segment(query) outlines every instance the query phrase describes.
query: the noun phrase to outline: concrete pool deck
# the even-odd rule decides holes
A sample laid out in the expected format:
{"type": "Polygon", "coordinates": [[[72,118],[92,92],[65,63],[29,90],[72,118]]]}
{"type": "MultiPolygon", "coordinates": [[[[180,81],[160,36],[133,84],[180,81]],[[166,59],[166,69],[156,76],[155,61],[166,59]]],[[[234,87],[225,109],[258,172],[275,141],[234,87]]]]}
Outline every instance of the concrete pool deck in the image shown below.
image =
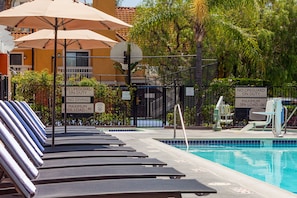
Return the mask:
{"type": "MultiPolygon", "coordinates": [[[[269,184],[237,172],[217,164],[170,146],[162,143],[154,139],[173,138],[174,129],[153,128],[145,129],[141,128],[130,132],[126,128],[124,132],[118,132],[114,131],[110,133],[125,142],[129,146],[133,147],[138,151],[145,153],[150,157],[154,157],[166,163],[170,166],[186,174],[186,178],[192,178],[196,179],[204,184],[217,190],[217,194],[211,194],[206,197],[212,198],[239,198],[243,197],[254,198],[265,197],[269,198],[278,197],[287,197],[285,198],[297,197],[297,194],[294,194],[269,184]]],[[[232,129],[217,131],[202,129],[186,129],[188,139],[217,138],[274,138],[272,132],[266,131],[252,131],[241,133],[237,129],[232,129]]],[[[288,132],[284,136],[284,138],[297,138],[297,129],[296,132],[288,132]]],[[[183,132],[179,128],[176,132],[176,138],[183,138],[183,132]]],[[[187,198],[198,197],[194,195],[184,195],[183,197],[187,198]]],[[[101,129],[108,133],[108,128],[103,128],[101,129]]]]}

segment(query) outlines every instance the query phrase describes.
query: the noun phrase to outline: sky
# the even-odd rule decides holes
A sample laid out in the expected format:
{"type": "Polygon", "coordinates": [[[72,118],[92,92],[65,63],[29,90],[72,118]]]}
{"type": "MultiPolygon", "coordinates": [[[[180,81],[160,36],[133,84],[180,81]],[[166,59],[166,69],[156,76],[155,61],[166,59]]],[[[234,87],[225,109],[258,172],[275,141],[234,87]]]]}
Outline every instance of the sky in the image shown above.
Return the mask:
{"type": "Polygon", "coordinates": [[[125,7],[135,7],[141,3],[143,1],[141,0],[123,0],[122,2],[122,6],[125,7]]]}

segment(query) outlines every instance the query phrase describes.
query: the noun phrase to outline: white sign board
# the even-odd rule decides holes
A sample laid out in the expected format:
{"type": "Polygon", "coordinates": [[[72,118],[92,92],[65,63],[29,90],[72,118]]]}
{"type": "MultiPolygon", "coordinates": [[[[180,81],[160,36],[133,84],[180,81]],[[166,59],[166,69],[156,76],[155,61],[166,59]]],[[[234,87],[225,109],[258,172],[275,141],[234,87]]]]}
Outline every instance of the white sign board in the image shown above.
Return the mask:
{"type": "Polygon", "coordinates": [[[105,104],[101,102],[97,102],[95,105],[95,112],[98,113],[104,113],[105,111],[105,104]]]}
{"type": "Polygon", "coordinates": [[[130,91],[122,91],[122,100],[131,100],[131,98],[130,91]]]}
{"type": "MultiPolygon", "coordinates": [[[[85,96],[83,97],[90,96],[94,96],[94,88],[92,87],[80,87],[76,86],[70,87],[70,86],[66,88],[66,92],[67,96],[85,96]]],[[[64,88],[62,88],[62,96],[65,96],[64,92],[64,88]]]]}
{"type": "Polygon", "coordinates": [[[194,96],[194,87],[186,87],[186,96],[194,96]]]}
{"type": "Polygon", "coordinates": [[[66,97],[66,102],[69,103],[91,103],[91,97],[66,97]]]}
{"type": "Polygon", "coordinates": [[[266,104],[267,98],[236,98],[235,103],[235,108],[265,108],[266,106],[266,104]]]}
{"type": "MultiPolygon", "coordinates": [[[[90,103],[92,104],[67,104],[67,113],[83,113],[81,114],[88,113],[94,113],[94,104],[90,103]]],[[[66,105],[62,104],[62,113],[64,113],[65,112],[64,107],[66,105]]]]}
{"type": "Polygon", "coordinates": [[[250,98],[262,98],[267,97],[267,88],[265,87],[236,87],[235,90],[235,97],[250,98]]]}

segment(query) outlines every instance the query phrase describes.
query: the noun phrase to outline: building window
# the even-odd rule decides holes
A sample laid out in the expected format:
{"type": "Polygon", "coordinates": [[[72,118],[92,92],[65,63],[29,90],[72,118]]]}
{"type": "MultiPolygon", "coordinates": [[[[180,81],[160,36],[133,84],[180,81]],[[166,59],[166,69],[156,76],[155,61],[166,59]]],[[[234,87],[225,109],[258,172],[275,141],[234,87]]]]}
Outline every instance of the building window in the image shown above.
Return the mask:
{"type": "Polygon", "coordinates": [[[11,54],[10,55],[10,65],[23,65],[23,54],[19,53],[21,54],[15,53],[11,54]]]}
{"type": "Polygon", "coordinates": [[[88,67],[89,65],[89,52],[67,52],[66,55],[67,59],[66,60],[66,65],[69,66],[84,67],[88,67]]]}

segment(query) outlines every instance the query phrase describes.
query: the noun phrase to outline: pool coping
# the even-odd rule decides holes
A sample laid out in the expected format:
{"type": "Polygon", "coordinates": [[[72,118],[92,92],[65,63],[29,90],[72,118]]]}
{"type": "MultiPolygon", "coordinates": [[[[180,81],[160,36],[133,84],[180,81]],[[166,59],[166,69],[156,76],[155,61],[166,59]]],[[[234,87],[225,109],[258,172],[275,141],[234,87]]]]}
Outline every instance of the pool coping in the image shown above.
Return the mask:
{"type": "MultiPolygon", "coordinates": [[[[292,146],[296,147],[297,145],[297,138],[284,138],[280,139],[272,138],[194,138],[196,139],[191,138],[193,139],[188,139],[188,144],[191,145],[222,145],[233,146],[231,145],[249,147],[249,145],[253,146],[266,147],[282,147],[283,145],[288,146],[292,146]]],[[[175,145],[186,145],[186,142],[184,138],[169,139],[167,138],[163,138],[159,139],[155,139],[163,143],[170,145],[174,144],[175,145]]]]}

